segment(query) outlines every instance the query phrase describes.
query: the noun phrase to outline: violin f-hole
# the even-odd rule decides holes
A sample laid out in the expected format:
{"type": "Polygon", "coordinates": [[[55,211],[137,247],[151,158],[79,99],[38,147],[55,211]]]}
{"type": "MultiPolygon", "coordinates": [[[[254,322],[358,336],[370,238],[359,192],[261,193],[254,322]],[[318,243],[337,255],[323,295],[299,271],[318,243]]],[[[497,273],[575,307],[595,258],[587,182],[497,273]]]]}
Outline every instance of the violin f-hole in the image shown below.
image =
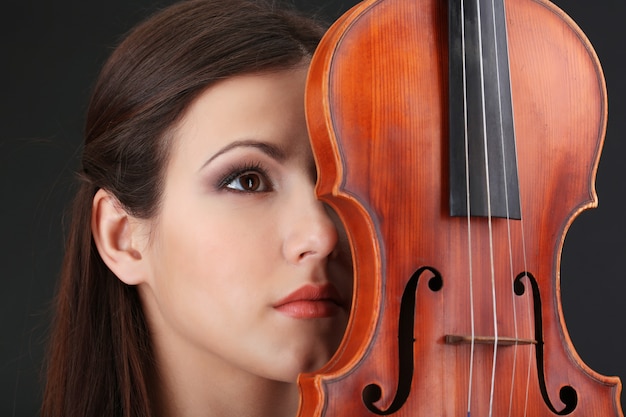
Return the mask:
{"type": "Polygon", "coordinates": [[[375,405],[382,397],[382,390],[379,384],[369,384],[362,390],[362,401],[369,411],[378,415],[389,415],[398,411],[405,403],[410,393],[414,371],[414,364],[413,357],[415,338],[414,330],[416,295],[418,283],[421,277],[428,270],[432,275],[428,282],[429,289],[434,292],[439,291],[443,286],[443,280],[441,275],[435,268],[424,266],[415,271],[408,281],[403,293],[400,307],[398,333],[398,383],[395,397],[391,404],[386,410],[382,410],[375,405]]]}
{"type": "Polygon", "coordinates": [[[546,405],[554,414],[562,416],[570,414],[576,409],[578,402],[578,395],[576,390],[572,387],[568,385],[561,387],[559,394],[559,398],[566,405],[563,409],[559,411],[553,405],[548,394],[545,376],[544,357],[543,327],[542,320],[542,307],[539,286],[535,277],[530,272],[523,272],[518,274],[514,281],[514,291],[519,296],[523,295],[525,291],[522,279],[526,277],[530,283],[532,290],[532,295],[534,310],[534,316],[535,336],[536,344],[535,348],[538,382],[542,397],[546,405]]]}

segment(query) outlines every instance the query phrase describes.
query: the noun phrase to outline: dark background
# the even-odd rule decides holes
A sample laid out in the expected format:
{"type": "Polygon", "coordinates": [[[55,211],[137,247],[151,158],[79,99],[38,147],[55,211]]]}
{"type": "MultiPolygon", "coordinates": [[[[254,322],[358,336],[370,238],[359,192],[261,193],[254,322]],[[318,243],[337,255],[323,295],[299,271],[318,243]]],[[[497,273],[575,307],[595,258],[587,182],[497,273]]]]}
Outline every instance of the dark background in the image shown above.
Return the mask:
{"type": "MultiPolygon", "coordinates": [[[[0,416],[35,416],[40,405],[42,353],[50,316],[50,303],[59,269],[63,243],[62,230],[63,212],[72,195],[73,173],[77,167],[83,117],[90,89],[100,67],[113,46],[127,30],[146,15],[172,1],[124,0],[90,1],[5,0],[0,14],[2,86],[0,97],[0,280],[0,416]]],[[[626,198],[625,173],[626,142],[622,139],[625,128],[626,89],[622,69],[625,59],[626,26],[623,19],[626,3],[622,0],[560,0],[555,2],[578,23],[594,45],[605,70],[609,94],[609,123],[604,151],[596,180],[601,207],[583,214],[573,223],[565,243],[562,267],[562,301],[569,332],[580,356],[593,370],[626,379],[626,276],[622,263],[626,256],[626,222],[623,213],[626,198]]],[[[296,1],[299,5],[333,19],[357,1],[345,0],[296,1]]]]}

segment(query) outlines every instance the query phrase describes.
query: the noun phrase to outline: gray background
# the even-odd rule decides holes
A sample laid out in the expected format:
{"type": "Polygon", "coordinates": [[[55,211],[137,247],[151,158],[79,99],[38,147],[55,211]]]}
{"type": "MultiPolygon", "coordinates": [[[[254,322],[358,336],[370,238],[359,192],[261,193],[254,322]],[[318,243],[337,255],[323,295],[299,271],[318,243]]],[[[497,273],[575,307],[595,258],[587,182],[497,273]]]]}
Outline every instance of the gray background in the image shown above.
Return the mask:
{"type": "MultiPolygon", "coordinates": [[[[0,99],[0,280],[0,416],[36,416],[40,401],[42,352],[49,320],[49,308],[60,266],[63,242],[62,233],[63,211],[70,199],[84,113],[90,89],[99,69],[112,47],[131,26],[155,9],[172,2],[140,0],[80,1],[5,0],[0,14],[2,90],[0,99]]],[[[626,222],[624,217],[626,148],[624,140],[626,93],[623,77],[626,3],[622,0],[560,0],[555,2],[576,21],[594,44],[604,68],[609,92],[609,127],[597,180],[600,208],[583,214],[573,223],[565,244],[562,269],[562,301],[569,332],[580,356],[596,371],[626,379],[626,328],[623,321],[626,316],[626,274],[621,264],[626,256],[626,222]]],[[[333,18],[357,1],[319,0],[295,2],[300,6],[333,18]]]]}

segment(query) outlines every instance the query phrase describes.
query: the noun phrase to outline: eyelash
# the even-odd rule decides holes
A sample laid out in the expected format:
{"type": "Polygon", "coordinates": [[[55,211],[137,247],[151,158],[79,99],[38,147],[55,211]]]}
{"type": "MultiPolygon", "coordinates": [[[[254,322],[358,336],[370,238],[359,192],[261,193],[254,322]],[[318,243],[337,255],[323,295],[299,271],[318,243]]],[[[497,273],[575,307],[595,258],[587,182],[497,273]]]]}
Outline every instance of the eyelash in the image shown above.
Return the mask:
{"type": "Polygon", "coordinates": [[[268,192],[272,191],[274,187],[267,171],[259,162],[253,162],[240,165],[236,165],[232,166],[217,184],[218,189],[231,192],[248,194],[268,192]],[[229,187],[230,184],[247,174],[257,174],[261,182],[261,186],[265,188],[265,189],[259,191],[255,190],[241,190],[229,187]]]}

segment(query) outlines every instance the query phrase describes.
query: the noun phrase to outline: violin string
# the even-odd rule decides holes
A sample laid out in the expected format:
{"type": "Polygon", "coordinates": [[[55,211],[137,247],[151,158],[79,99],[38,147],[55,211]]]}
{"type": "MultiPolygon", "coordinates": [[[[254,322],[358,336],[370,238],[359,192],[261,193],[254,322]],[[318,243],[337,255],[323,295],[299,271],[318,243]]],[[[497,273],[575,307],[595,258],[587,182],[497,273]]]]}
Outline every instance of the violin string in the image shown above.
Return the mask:
{"type": "MultiPolygon", "coordinates": [[[[512,247],[511,225],[509,199],[509,193],[507,180],[507,168],[505,155],[503,114],[502,97],[502,81],[499,64],[500,60],[500,56],[497,41],[499,37],[496,19],[496,7],[495,0],[491,0],[492,12],[492,23],[494,34],[494,48],[496,67],[496,84],[497,88],[499,125],[503,168],[505,203],[506,212],[507,240],[509,256],[509,269],[510,283],[514,282],[513,254],[512,247]]],[[[513,349],[513,365],[511,375],[511,381],[509,397],[509,409],[508,416],[510,417],[512,413],[517,363],[518,344],[514,344],[513,349]]],[[[512,287],[510,293],[513,319],[514,335],[516,341],[519,335],[518,328],[517,311],[515,301],[515,295],[512,287]]],[[[508,39],[506,31],[506,17],[504,20],[504,40],[508,39]]],[[[508,55],[504,49],[504,58],[507,62],[508,67],[508,55]]],[[[502,1],[503,8],[505,0],[502,1]]]]}
{"type": "Polygon", "coordinates": [[[463,83],[463,95],[464,129],[465,163],[466,195],[466,200],[467,242],[469,270],[469,289],[471,340],[470,345],[469,374],[467,408],[467,416],[471,417],[471,402],[473,383],[473,368],[475,349],[475,324],[474,303],[473,280],[473,268],[471,244],[472,240],[471,227],[471,209],[469,184],[469,169],[468,116],[467,93],[466,49],[465,36],[465,13],[464,0],[460,0],[461,28],[462,55],[463,83]]]}
{"type": "MultiPolygon", "coordinates": [[[[536,347],[535,348],[533,344],[529,344],[527,348],[528,352],[527,368],[526,383],[525,398],[524,409],[524,417],[527,415],[528,404],[529,396],[530,378],[532,366],[531,360],[533,351],[536,347]]],[[[522,207],[520,207],[520,216],[521,218],[520,223],[522,243],[522,248],[524,267],[524,271],[528,271],[526,252],[526,248],[524,228],[524,218],[522,212],[522,207]]],[[[527,323],[533,323],[531,315],[530,301],[531,299],[527,294],[526,299],[527,323]]]]}
{"type": "MultiPolygon", "coordinates": [[[[532,356],[533,344],[530,344],[526,347],[528,355],[526,374],[524,410],[523,416],[527,416],[530,382],[530,377],[532,366],[531,360],[532,356]]],[[[509,254],[511,277],[512,281],[514,278],[514,271],[512,261],[513,257],[512,250],[512,243],[509,213],[508,196],[508,190],[506,180],[505,182],[505,190],[507,213],[507,226],[509,242],[509,254]]],[[[520,203],[520,220],[521,246],[524,270],[528,272],[526,243],[525,238],[523,209],[520,203]]],[[[517,365],[518,345],[514,344],[514,353],[511,392],[509,408],[509,416],[511,416],[513,400],[515,378],[517,365]]],[[[514,324],[515,338],[517,339],[519,335],[517,312],[514,291],[511,292],[514,320],[514,324]]],[[[526,296],[527,323],[533,323],[531,312],[530,297],[526,296]]],[[[503,30],[504,32],[504,39],[508,39],[508,32],[505,15],[503,30]]],[[[519,161],[517,149],[517,140],[513,141],[515,156],[515,160],[519,161]]],[[[508,84],[512,105],[514,105],[512,86],[510,82],[508,84]]],[[[514,122],[512,127],[514,138],[517,138],[515,124],[514,122]]],[[[499,67],[497,68],[498,80],[498,90],[501,86],[499,76],[499,67]]],[[[507,62],[507,67],[510,68],[510,60],[507,52],[506,58],[507,62]]],[[[506,0],[502,0],[502,6],[504,11],[506,11],[506,0]]],[[[503,157],[504,165],[504,174],[506,179],[506,161],[503,157]]],[[[499,101],[502,96],[499,91],[499,101]]],[[[499,52],[496,47],[496,54],[499,52]]],[[[502,140],[504,135],[501,135],[502,140]]]]}
{"type": "Polygon", "coordinates": [[[493,355],[491,375],[491,381],[489,403],[489,417],[493,417],[493,409],[495,385],[495,375],[497,360],[499,336],[498,331],[496,294],[495,275],[493,233],[490,185],[490,178],[487,137],[485,78],[483,59],[483,47],[480,0],[477,0],[477,24],[479,55],[482,59],[479,59],[480,75],[483,134],[483,148],[485,160],[487,212],[489,243],[490,269],[491,286],[493,330],[494,334],[493,355]]]}
{"type": "MultiPolygon", "coordinates": [[[[523,417],[527,416],[532,365],[533,349],[536,349],[536,346],[530,343],[526,348],[528,357],[527,361],[524,410],[523,417]]],[[[529,271],[527,260],[527,248],[525,236],[525,220],[523,212],[523,206],[520,201],[520,222],[521,246],[523,261],[523,269],[525,272],[529,271]]],[[[527,317],[526,322],[530,324],[535,323],[532,317],[533,310],[531,304],[533,300],[530,293],[526,292],[525,301],[526,313],[527,317]]],[[[517,143],[515,140],[514,144],[515,158],[519,162],[517,143]]],[[[513,98],[512,86],[509,85],[511,97],[513,98]]],[[[513,123],[514,136],[517,137],[515,126],[513,123]]],[[[513,99],[511,103],[515,103],[513,99]]],[[[531,339],[534,337],[528,337],[531,339]]]]}

